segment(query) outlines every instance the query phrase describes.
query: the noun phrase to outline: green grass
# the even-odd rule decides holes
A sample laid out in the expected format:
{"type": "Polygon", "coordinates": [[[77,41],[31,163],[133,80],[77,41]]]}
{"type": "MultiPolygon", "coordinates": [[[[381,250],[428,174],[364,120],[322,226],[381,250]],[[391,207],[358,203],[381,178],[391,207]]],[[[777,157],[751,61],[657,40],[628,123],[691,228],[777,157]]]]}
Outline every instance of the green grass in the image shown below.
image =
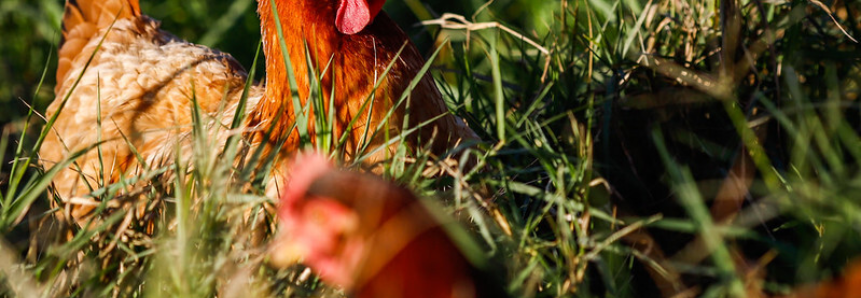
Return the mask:
{"type": "MultiPolygon", "coordinates": [[[[434,62],[428,70],[435,76],[451,110],[468,121],[485,142],[479,160],[489,170],[445,178],[421,177],[424,163],[390,165],[386,175],[431,200],[441,202],[444,211],[462,220],[481,247],[468,253],[486,255],[504,266],[508,290],[521,297],[646,297],[686,293],[706,297],[743,297],[755,293],[786,294],[798,285],[833,277],[861,253],[861,136],[861,48],[848,37],[861,38],[861,3],[854,1],[824,1],[828,11],[809,1],[741,1],[736,8],[716,1],[558,1],[498,0],[485,7],[483,1],[391,1],[386,8],[434,62]],[[446,12],[464,15],[477,31],[413,25],[446,12]],[[488,201],[498,206],[501,218],[487,212],[488,201]],[[510,236],[498,223],[510,226],[510,236]]],[[[279,270],[265,266],[263,248],[275,225],[267,210],[274,199],[260,195],[266,178],[254,176],[271,161],[233,137],[219,152],[195,152],[192,161],[178,160],[129,178],[127,184],[147,183],[146,210],[157,216],[149,221],[127,221],[127,211],[108,208],[90,230],[66,229],[54,221],[46,190],[53,169],[37,169],[34,156],[45,132],[37,114],[52,100],[60,7],[58,2],[5,0],[0,6],[0,55],[0,103],[10,107],[0,114],[4,126],[0,149],[3,177],[0,195],[0,274],[6,278],[0,289],[4,296],[233,296],[339,297],[339,292],[303,275],[303,268],[279,270]],[[245,164],[233,164],[239,154],[253,156],[245,164]]],[[[253,1],[143,1],[143,11],[164,22],[164,28],[184,38],[226,50],[250,68],[258,51],[259,36],[253,1]]],[[[196,148],[213,148],[209,120],[194,109],[196,148]]],[[[121,193],[122,185],[97,185],[95,194],[105,202],[121,193]]],[[[317,135],[321,150],[332,151],[342,145],[339,136],[317,135]]],[[[317,127],[327,127],[327,115],[317,115],[317,127]]],[[[400,151],[424,161],[426,153],[400,151]]]]}

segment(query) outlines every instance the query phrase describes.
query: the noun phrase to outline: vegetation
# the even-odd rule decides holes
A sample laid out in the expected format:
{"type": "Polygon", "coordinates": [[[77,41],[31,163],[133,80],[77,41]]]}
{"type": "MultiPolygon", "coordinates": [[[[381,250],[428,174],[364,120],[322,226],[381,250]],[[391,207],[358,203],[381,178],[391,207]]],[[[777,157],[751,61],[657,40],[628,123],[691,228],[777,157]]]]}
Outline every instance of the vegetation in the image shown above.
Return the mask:
{"type": "MultiPolygon", "coordinates": [[[[752,297],[788,294],[800,285],[833,277],[861,253],[861,104],[861,47],[861,2],[841,0],[740,1],[535,0],[458,1],[406,0],[389,2],[386,9],[430,57],[439,50],[431,69],[453,111],[466,119],[485,141],[479,160],[488,167],[451,178],[424,178],[425,163],[395,162],[386,175],[434,201],[469,226],[487,256],[505,265],[509,291],[522,297],[752,297]]],[[[0,152],[4,161],[0,189],[0,271],[3,296],[237,296],[338,297],[340,293],[303,274],[303,267],[280,271],[265,265],[265,245],[275,226],[269,211],[274,200],[261,195],[263,180],[253,176],[257,164],[233,166],[234,156],[245,151],[196,152],[194,160],[150,170],[140,176],[148,184],[147,192],[129,195],[126,185],[101,185],[95,194],[105,201],[140,196],[133,208],[108,208],[87,230],[64,226],[55,220],[47,189],[53,169],[39,169],[36,155],[45,121],[38,116],[52,99],[61,4],[52,0],[4,0],[0,5],[0,104],[9,107],[0,113],[4,126],[0,152]],[[147,221],[129,222],[126,215],[141,210],[152,215],[147,221]]],[[[164,22],[164,28],[186,39],[227,51],[251,69],[260,39],[254,1],[154,0],[142,2],[142,11],[164,22]]],[[[197,123],[195,142],[207,142],[205,125],[197,123]]],[[[419,152],[418,161],[430,158],[419,152]]]]}

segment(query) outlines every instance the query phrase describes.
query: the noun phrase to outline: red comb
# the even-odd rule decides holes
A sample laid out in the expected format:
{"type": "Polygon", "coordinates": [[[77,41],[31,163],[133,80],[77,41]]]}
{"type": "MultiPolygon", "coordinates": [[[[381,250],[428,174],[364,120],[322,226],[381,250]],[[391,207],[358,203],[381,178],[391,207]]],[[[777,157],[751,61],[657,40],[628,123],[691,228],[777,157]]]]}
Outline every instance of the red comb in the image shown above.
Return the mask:
{"type": "Polygon", "coordinates": [[[356,34],[360,32],[367,26],[372,23],[374,19],[381,10],[386,0],[341,0],[338,7],[336,17],[336,26],[341,33],[349,35],[356,34]]]}

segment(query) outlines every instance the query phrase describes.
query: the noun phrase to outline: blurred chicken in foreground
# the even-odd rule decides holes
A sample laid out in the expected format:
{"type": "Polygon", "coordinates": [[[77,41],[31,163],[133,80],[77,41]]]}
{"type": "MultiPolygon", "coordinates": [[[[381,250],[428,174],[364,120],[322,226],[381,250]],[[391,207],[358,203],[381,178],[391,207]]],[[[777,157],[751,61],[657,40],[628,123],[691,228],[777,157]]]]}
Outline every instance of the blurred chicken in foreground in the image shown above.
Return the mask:
{"type": "Polygon", "coordinates": [[[408,190],[373,176],[334,169],[324,157],[317,155],[299,156],[289,172],[292,177],[279,206],[280,229],[269,249],[273,264],[285,267],[299,261],[306,263],[326,281],[344,287],[347,292],[358,298],[370,297],[387,298],[406,297],[451,298],[486,297],[508,297],[500,283],[471,263],[445,230],[444,223],[408,190]]]}
{"type": "Polygon", "coordinates": [[[861,261],[856,260],[845,267],[842,277],[833,280],[820,282],[819,284],[805,286],[797,289],[791,294],[786,296],[779,296],[779,298],[850,298],[861,297],[861,261]]]}

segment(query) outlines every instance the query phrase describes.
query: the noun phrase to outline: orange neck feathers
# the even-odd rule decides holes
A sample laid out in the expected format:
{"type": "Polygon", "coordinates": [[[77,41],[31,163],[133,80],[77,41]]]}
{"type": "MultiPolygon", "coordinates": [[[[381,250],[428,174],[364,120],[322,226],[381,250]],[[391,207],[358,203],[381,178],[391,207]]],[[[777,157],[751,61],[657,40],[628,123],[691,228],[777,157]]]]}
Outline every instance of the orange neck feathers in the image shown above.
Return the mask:
{"type": "MultiPolygon", "coordinates": [[[[292,127],[295,120],[290,84],[286,62],[285,64],[277,23],[279,19],[283,38],[295,77],[300,101],[304,105],[309,92],[308,66],[305,48],[306,41],[309,49],[313,49],[310,56],[314,61],[318,57],[327,61],[334,51],[334,46],[337,40],[336,31],[334,24],[334,4],[318,0],[307,1],[303,0],[293,1],[275,0],[276,17],[270,0],[258,0],[258,13],[260,14],[264,53],[266,61],[266,89],[264,98],[260,103],[254,116],[258,117],[264,128],[270,127],[266,124],[276,125],[271,141],[288,134],[286,130],[292,127]],[[278,123],[264,123],[275,119],[280,114],[278,123]]],[[[283,152],[291,152],[298,144],[298,132],[294,129],[287,140],[283,152]]],[[[323,83],[328,86],[328,75],[323,83]]]]}
{"type": "MultiPolygon", "coordinates": [[[[280,120],[272,125],[277,125],[272,138],[288,135],[285,130],[293,126],[294,118],[290,84],[278,30],[279,20],[285,46],[296,81],[300,102],[305,106],[309,91],[308,61],[316,71],[328,70],[322,78],[323,98],[327,98],[334,83],[336,88],[335,107],[337,113],[335,121],[335,134],[339,135],[344,131],[373,85],[373,75],[377,64],[366,56],[375,56],[373,41],[379,39],[379,33],[370,26],[381,10],[384,0],[273,0],[258,0],[258,11],[260,15],[267,75],[265,96],[252,119],[253,124],[265,124],[280,113],[280,120]]],[[[283,152],[291,152],[298,144],[298,131],[291,131],[283,152]]],[[[392,44],[403,45],[403,40],[392,44]]],[[[385,51],[395,53],[396,48],[385,51]]],[[[313,134],[313,125],[308,132],[313,134]]],[[[381,108],[387,105],[380,104],[381,108]]]]}

